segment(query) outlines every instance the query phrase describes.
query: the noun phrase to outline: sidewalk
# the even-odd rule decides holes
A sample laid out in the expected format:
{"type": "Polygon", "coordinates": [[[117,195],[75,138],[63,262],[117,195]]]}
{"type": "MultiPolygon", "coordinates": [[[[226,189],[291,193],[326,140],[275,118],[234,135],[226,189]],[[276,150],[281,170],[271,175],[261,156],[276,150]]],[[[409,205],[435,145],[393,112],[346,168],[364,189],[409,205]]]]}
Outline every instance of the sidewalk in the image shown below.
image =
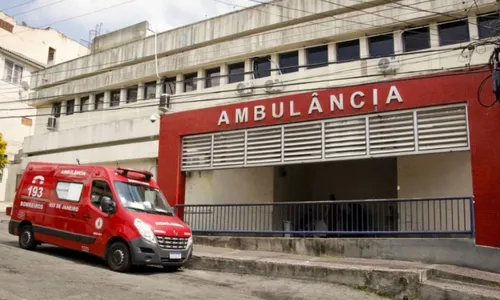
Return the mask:
{"type": "Polygon", "coordinates": [[[416,297],[420,300],[451,299],[458,300],[465,299],[469,300],[476,299],[500,299],[500,274],[491,273],[459,267],[443,265],[431,265],[412,262],[333,257],[314,257],[272,252],[246,251],[195,245],[194,256],[188,267],[194,269],[257,275],[272,277],[291,278],[336,283],[374,292],[380,295],[400,299],[411,299],[416,297]]]}

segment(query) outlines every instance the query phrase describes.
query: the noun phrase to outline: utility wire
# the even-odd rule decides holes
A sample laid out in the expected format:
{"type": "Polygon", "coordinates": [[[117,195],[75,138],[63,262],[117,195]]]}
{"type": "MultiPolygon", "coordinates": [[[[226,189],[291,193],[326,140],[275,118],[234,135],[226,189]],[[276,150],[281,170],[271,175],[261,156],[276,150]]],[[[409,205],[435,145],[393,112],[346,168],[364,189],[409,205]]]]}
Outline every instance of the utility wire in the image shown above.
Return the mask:
{"type": "Polygon", "coordinates": [[[27,4],[35,2],[37,0],[30,0],[32,1],[25,2],[20,4],[5,8],[6,9],[0,9],[0,11],[4,11],[4,12],[8,10],[9,10],[22,6],[27,5],[27,4]]]}
{"type": "MultiPolygon", "coordinates": [[[[34,11],[50,6],[66,1],[68,0],[60,0],[48,4],[37,7],[34,8],[29,10],[23,11],[19,13],[15,14],[9,17],[14,17],[28,13],[34,11]]],[[[27,4],[35,1],[31,1],[26,3],[24,4],[27,4]]],[[[18,6],[13,6],[15,7],[22,6],[20,5],[16,5],[18,6]]],[[[5,20],[5,17],[4,19],[1,20],[5,20]]]]}
{"type": "MultiPolygon", "coordinates": [[[[462,47],[457,47],[445,49],[434,49],[426,50],[418,52],[408,52],[396,54],[392,55],[395,57],[403,56],[415,55],[414,57],[404,58],[399,61],[402,62],[428,58],[429,54],[433,53],[438,54],[451,52],[468,48],[470,46],[464,46],[462,47]]],[[[35,101],[40,100],[68,97],[79,96],[97,93],[101,93],[106,92],[103,90],[93,90],[80,93],[76,93],[53,96],[39,97],[28,99],[22,100],[18,100],[4,101],[1,103],[22,103],[35,101]]],[[[338,64],[349,63],[342,61],[333,61],[323,64],[326,65],[334,65],[338,64]]],[[[351,69],[341,70],[342,72],[355,71],[359,71],[359,65],[351,69]]],[[[295,68],[307,68],[313,65],[305,64],[307,65],[292,66],[295,68]]],[[[281,70],[281,68],[273,68],[269,69],[269,73],[270,72],[281,70]]],[[[173,95],[170,97],[179,98],[184,96],[182,93],[177,95],[173,95]]],[[[240,73],[237,75],[249,74],[256,73],[253,71],[246,72],[240,73]]],[[[377,59],[373,57],[359,59],[361,61],[375,59],[377,59]]],[[[283,81],[283,83],[296,81],[296,78],[291,80],[283,81]]],[[[201,81],[203,79],[198,77],[197,81],[201,81]]],[[[155,83],[155,87],[159,85],[159,83],[155,83]]],[[[207,93],[201,93],[197,95],[203,95],[207,93]]],[[[373,68],[377,68],[379,66],[372,66],[373,68]]]]}

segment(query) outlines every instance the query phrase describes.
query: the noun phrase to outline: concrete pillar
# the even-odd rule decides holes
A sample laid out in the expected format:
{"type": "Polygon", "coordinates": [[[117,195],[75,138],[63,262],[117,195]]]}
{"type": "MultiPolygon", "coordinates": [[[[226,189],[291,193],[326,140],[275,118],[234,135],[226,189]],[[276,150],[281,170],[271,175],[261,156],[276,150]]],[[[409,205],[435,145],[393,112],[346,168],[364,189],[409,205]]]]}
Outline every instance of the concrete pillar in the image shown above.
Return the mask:
{"type": "Polygon", "coordinates": [[[74,113],[78,113],[80,112],[81,98],[82,97],[75,97],[74,113]]]}
{"type": "Polygon", "coordinates": [[[111,92],[109,91],[105,91],[104,94],[104,100],[103,109],[106,109],[110,107],[111,96],[111,92]]]}
{"type": "Polygon", "coordinates": [[[271,77],[276,77],[280,76],[280,72],[279,67],[280,69],[279,60],[279,55],[276,53],[270,55],[270,61],[271,59],[270,67],[272,71],[270,73],[271,77]]]}
{"type": "Polygon", "coordinates": [[[90,111],[94,110],[95,106],[95,94],[90,94],[92,95],[89,95],[88,107],[88,111],[90,111]]]}
{"type": "Polygon", "coordinates": [[[184,84],[183,79],[184,81],[184,75],[182,74],[177,74],[176,79],[176,94],[179,94],[184,92],[184,84]]]}
{"type": "Polygon", "coordinates": [[[121,88],[120,91],[120,105],[124,104],[126,103],[127,93],[127,89],[125,88],[121,88]]]}
{"type": "Polygon", "coordinates": [[[475,40],[479,38],[479,32],[477,20],[477,16],[474,14],[468,16],[468,26],[470,38],[471,40],[475,40]]]}
{"type": "Polygon", "coordinates": [[[438,27],[436,22],[431,22],[429,25],[430,40],[430,44],[431,48],[438,47],[439,47],[439,42],[438,27]]]}
{"type": "Polygon", "coordinates": [[[299,66],[302,66],[299,68],[299,72],[304,72],[308,69],[305,66],[307,63],[306,49],[305,48],[301,48],[298,50],[299,66]]]}
{"type": "Polygon", "coordinates": [[[156,84],[155,98],[158,99],[159,99],[163,91],[162,81],[161,79],[157,79],[156,84]]]}
{"type": "Polygon", "coordinates": [[[62,101],[61,104],[61,116],[65,115],[67,110],[67,101],[62,101]]]}
{"type": "Polygon", "coordinates": [[[251,59],[246,59],[245,62],[245,70],[244,81],[252,81],[253,79],[253,60],[251,59]]]}
{"type": "Polygon", "coordinates": [[[398,30],[393,33],[394,51],[395,54],[399,54],[403,53],[403,47],[402,30],[398,30]]]}
{"type": "Polygon", "coordinates": [[[144,98],[145,88],[144,83],[139,83],[138,86],[138,93],[137,98],[138,102],[140,100],[144,100],[144,98]]]}
{"type": "Polygon", "coordinates": [[[364,36],[362,37],[361,37],[359,41],[360,45],[360,58],[368,58],[369,56],[369,50],[368,41],[368,37],[364,36]]]}
{"type": "Polygon", "coordinates": [[[333,42],[332,43],[328,43],[328,54],[330,64],[332,61],[333,62],[337,61],[337,57],[336,44],[338,43],[333,42]]]}
{"type": "Polygon", "coordinates": [[[203,90],[205,87],[205,70],[203,69],[199,69],[197,72],[197,90],[203,90]]]}
{"type": "Polygon", "coordinates": [[[220,76],[221,74],[220,81],[220,85],[223,85],[228,83],[229,82],[228,73],[228,65],[226,64],[222,64],[220,68],[220,76]]]}

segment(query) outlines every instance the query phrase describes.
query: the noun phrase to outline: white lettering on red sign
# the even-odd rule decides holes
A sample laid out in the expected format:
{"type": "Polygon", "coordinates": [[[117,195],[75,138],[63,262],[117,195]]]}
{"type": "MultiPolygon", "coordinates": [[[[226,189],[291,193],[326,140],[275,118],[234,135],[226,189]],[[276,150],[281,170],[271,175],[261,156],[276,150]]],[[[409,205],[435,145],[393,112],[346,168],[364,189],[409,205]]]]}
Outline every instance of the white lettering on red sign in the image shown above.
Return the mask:
{"type": "Polygon", "coordinates": [[[81,170],[63,170],[62,169],[61,174],[67,175],[80,176],[85,176],[86,174],[86,172],[81,170]]]}
{"type": "Polygon", "coordinates": [[[63,210],[74,212],[78,212],[79,211],[79,207],[78,206],[70,205],[59,203],[50,203],[49,206],[49,208],[53,208],[63,210]]]}
{"type": "Polygon", "coordinates": [[[20,204],[21,207],[31,208],[36,209],[43,210],[44,207],[43,204],[38,203],[30,202],[21,201],[20,204]]]}
{"type": "MultiPolygon", "coordinates": [[[[275,119],[281,119],[286,113],[291,117],[301,116],[302,112],[296,110],[294,100],[288,101],[288,109],[285,109],[286,102],[271,103],[271,112],[266,111],[265,105],[257,105],[253,107],[253,111],[252,122],[264,121],[269,114],[275,119]]],[[[330,95],[330,103],[329,108],[330,112],[340,111],[344,110],[345,102],[348,102],[351,107],[355,109],[361,109],[367,104],[367,95],[362,91],[356,91],[349,95],[345,95],[341,93],[337,95],[330,95]]],[[[234,115],[230,115],[225,109],[221,111],[217,125],[219,126],[223,124],[228,125],[232,123],[245,123],[249,122],[250,116],[249,107],[235,109],[234,115]]],[[[323,113],[327,107],[323,107],[316,92],[312,96],[307,113],[309,115],[316,113],[323,113]]],[[[400,94],[396,86],[392,85],[390,88],[385,101],[386,106],[394,101],[399,103],[403,103],[403,99],[400,94]]],[[[371,100],[373,106],[379,105],[379,93],[377,88],[372,90],[371,100]]]]}

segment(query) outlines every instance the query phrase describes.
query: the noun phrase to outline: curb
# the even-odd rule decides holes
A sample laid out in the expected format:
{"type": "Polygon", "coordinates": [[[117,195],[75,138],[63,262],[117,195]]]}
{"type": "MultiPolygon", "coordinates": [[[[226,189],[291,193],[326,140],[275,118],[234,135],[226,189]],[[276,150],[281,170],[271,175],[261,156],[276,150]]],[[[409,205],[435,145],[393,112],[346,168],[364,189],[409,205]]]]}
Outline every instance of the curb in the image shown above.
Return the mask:
{"type": "Polygon", "coordinates": [[[305,263],[290,263],[271,261],[263,259],[259,260],[240,259],[216,257],[196,254],[191,259],[187,266],[188,269],[210,271],[234,273],[252,275],[293,279],[312,280],[323,282],[332,283],[350,286],[359,289],[373,292],[381,296],[392,297],[399,299],[416,297],[420,286],[423,280],[427,279],[427,270],[406,270],[377,268],[358,268],[347,266],[328,266],[303,262],[305,263]]]}

